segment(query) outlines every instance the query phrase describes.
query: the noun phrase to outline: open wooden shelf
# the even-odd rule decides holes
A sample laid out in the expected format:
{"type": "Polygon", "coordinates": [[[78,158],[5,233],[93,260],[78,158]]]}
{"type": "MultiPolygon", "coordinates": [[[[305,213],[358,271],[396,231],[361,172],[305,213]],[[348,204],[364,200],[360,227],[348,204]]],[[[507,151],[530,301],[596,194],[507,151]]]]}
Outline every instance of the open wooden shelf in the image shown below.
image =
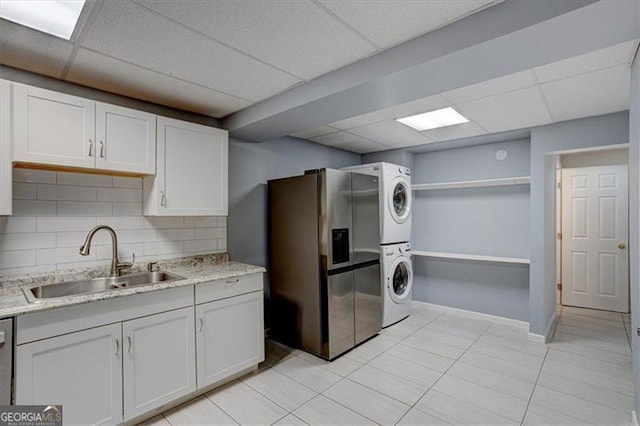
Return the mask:
{"type": "Polygon", "coordinates": [[[500,186],[519,185],[525,185],[530,184],[530,176],[520,176],[522,177],[517,177],[494,179],[475,180],[469,181],[447,182],[438,183],[418,184],[412,185],[412,189],[416,191],[430,190],[463,188],[484,187],[500,186]]]}
{"type": "Polygon", "coordinates": [[[530,260],[525,258],[520,258],[502,257],[494,256],[476,255],[453,253],[412,250],[412,255],[418,256],[435,258],[452,259],[463,260],[478,261],[500,263],[525,264],[526,265],[530,264],[530,260]]]}

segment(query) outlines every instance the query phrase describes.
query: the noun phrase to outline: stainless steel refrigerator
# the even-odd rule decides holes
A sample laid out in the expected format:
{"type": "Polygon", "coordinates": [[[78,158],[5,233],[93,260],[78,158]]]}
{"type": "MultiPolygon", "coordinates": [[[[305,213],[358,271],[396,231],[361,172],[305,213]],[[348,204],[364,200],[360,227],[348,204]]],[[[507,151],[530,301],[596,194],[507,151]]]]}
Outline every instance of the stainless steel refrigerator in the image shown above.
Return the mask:
{"type": "Polygon", "coordinates": [[[374,335],[381,329],[382,311],[379,253],[378,177],[331,169],[309,170],[302,176],[268,181],[269,229],[269,268],[272,336],[277,340],[327,359],[332,359],[374,335]]]}

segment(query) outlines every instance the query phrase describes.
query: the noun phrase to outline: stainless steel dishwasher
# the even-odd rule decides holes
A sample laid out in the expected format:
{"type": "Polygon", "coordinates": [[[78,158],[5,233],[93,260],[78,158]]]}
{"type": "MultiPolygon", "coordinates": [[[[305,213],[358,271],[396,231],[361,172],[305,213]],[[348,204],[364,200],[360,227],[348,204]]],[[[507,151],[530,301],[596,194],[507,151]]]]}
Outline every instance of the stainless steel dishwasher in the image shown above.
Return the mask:
{"type": "Polygon", "coordinates": [[[9,405],[11,401],[12,373],[12,365],[13,343],[12,337],[13,325],[13,319],[0,320],[0,405],[9,405]]]}

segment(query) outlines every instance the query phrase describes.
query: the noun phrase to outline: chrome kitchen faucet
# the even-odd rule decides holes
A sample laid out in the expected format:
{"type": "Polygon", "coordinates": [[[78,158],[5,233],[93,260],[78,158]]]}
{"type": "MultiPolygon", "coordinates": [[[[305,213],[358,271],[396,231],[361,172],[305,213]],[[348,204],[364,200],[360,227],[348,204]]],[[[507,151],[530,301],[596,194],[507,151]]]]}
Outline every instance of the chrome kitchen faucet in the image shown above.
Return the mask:
{"type": "Polygon", "coordinates": [[[121,271],[131,268],[135,261],[135,254],[133,254],[133,258],[131,262],[119,263],[117,251],[117,235],[113,228],[105,225],[98,225],[90,230],[85,240],[84,244],[80,247],[79,254],[83,256],[86,256],[90,254],[90,246],[95,233],[103,229],[111,235],[112,243],[112,258],[110,270],[110,277],[117,277],[121,275],[121,271]]]}

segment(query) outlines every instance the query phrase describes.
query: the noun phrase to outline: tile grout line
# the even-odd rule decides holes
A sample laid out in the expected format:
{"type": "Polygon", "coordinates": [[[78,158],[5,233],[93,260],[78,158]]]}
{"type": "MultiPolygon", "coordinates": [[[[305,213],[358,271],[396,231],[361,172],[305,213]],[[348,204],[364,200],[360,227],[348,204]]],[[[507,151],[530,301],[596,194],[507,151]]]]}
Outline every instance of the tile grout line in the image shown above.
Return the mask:
{"type": "MultiPolygon", "coordinates": [[[[524,425],[524,419],[525,419],[532,400],[533,395],[535,392],[543,368],[550,350],[550,346],[548,343],[542,363],[540,365],[539,370],[532,388],[528,399],[527,404],[521,418],[520,425],[524,425]]],[[[559,324],[560,318],[557,323],[559,324]]]]}
{"type": "MultiPolygon", "coordinates": [[[[475,344],[489,329],[494,324],[491,324],[488,328],[483,331],[473,342],[469,347],[464,350],[464,351],[442,374],[417,400],[411,407],[409,411],[402,417],[399,419],[398,424],[404,418],[411,409],[415,409],[421,411],[415,407],[422,398],[437,385],[437,384],[448,372],[452,367],[458,363],[458,362],[475,344]]],[[[432,413],[426,413],[443,421],[449,423],[437,416],[432,413]]]]}

